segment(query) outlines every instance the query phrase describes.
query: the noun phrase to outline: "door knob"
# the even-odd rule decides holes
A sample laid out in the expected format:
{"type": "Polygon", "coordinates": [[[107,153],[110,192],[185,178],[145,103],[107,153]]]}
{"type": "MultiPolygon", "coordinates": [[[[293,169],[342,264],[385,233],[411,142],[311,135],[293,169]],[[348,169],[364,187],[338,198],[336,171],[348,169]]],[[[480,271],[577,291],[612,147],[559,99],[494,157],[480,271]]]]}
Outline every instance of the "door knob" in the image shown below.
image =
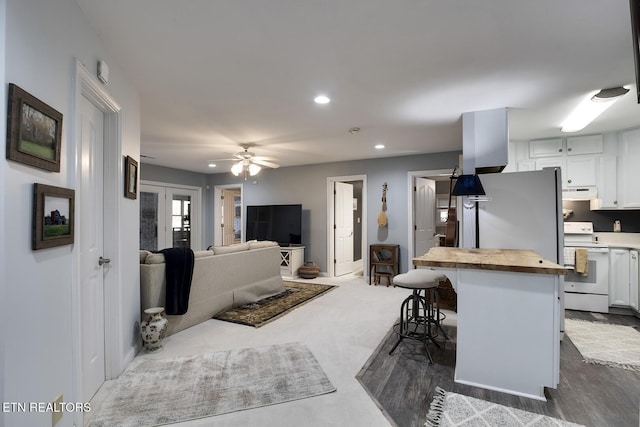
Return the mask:
{"type": "Polygon", "coordinates": [[[111,260],[107,258],[103,258],[101,255],[98,262],[100,267],[101,266],[104,264],[109,264],[111,260]]]}

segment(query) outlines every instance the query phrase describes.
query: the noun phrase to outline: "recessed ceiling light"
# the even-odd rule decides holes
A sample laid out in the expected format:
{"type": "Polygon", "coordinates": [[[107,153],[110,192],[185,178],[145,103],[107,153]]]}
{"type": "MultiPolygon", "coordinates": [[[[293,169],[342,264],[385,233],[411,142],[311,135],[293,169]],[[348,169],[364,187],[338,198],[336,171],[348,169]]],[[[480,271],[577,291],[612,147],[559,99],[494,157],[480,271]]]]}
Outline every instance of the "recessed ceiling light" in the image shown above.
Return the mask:
{"type": "Polygon", "coordinates": [[[209,166],[207,167],[214,168],[217,166],[215,163],[211,163],[207,165],[209,166]]]}
{"type": "Polygon", "coordinates": [[[381,144],[376,144],[374,148],[380,150],[385,148],[385,145],[381,144]]]}
{"type": "Polygon", "coordinates": [[[327,104],[331,102],[330,98],[324,95],[319,95],[314,98],[314,102],[318,104],[327,104]]]}

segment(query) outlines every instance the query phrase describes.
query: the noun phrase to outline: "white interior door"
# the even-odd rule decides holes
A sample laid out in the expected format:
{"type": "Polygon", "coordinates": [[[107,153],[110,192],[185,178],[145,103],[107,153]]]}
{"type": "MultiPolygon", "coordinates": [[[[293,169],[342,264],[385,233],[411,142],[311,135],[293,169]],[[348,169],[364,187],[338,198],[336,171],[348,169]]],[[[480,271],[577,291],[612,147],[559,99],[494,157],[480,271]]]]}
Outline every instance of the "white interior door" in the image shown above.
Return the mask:
{"type": "Polygon", "coordinates": [[[427,253],[429,249],[435,246],[435,212],[436,184],[435,180],[417,177],[415,178],[414,205],[414,255],[419,256],[427,253]]]}
{"type": "Polygon", "coordinates": [[[104,311],[104,275],[108,273],[108,265],[100,262],[103,252],[104,205],[103,200],[103,134],[104,119],[103,112],[82,96],[81,101],[81,143],[82,157],[81,172],[82,178],[79,184],[81,200],[79,222],[81,232],[80,245],[82,318],[81,324],[82,350],[82,371],[83,401],[89,401],[105,380],[104,311]]]}
{"type": "Polygon", "coordinates": [[[334,240],[335,244],[335,276],[340,276],[353,272],[353,185],[335,181],[335,229],[334,227],[335,236],[334,240]]]}

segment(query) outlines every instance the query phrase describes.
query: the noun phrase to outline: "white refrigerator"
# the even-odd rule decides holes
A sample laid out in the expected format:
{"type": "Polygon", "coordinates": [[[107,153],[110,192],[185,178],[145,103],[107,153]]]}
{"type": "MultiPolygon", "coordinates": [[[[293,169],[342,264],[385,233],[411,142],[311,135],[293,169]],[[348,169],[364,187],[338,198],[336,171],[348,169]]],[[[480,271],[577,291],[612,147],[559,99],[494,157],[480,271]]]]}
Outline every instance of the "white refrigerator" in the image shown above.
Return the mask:
{"type": "Polygon", "coordinates": [[[562,197],[560,169],[553,168],[536,171],[486,174],[479,175],[488,200],[478,202],[478,220],[479,248],[530,249],[538,253],[548,260],[563,265],[564,230],[562,212],[562,197]]]}
{"type": "MultiPolygon", "coordinates": [[[[564,266],[563,250],[564,246],[564,228],[562,212],[562,193],[560,168],[550,168],[537,171],[485,174],[479,175],[488,200],[478,202],[478,218],[479,248],[529,249],[539,253],[543,258],[564,266]]],[[[561,337],[564,330],[564,277],[560,276],[559,296],[560,300],[559,310],[561,330],[561,337]]]]}

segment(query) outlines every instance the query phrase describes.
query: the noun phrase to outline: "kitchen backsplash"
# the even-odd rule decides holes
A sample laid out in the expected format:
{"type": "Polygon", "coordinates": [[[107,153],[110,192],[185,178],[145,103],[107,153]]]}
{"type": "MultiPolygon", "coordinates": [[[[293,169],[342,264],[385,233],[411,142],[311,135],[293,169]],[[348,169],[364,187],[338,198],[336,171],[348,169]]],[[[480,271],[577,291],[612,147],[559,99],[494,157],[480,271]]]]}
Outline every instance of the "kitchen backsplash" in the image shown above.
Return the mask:
{"type": "Polygon", "coordinates": [[[605,211],[601,210],[595,211],[590,210],[590,205],[589,201],[563,201],[563,209],[568,209],[573,211],[569,216],[565,218],[565,221],[585,221],[592,222],[594,227],[594,232],[613,232],[613,227],[614,221],[619,220],[621,225],[621,232],[626,233],[640,233],[640,210],[625,210],[605,211]]]}

